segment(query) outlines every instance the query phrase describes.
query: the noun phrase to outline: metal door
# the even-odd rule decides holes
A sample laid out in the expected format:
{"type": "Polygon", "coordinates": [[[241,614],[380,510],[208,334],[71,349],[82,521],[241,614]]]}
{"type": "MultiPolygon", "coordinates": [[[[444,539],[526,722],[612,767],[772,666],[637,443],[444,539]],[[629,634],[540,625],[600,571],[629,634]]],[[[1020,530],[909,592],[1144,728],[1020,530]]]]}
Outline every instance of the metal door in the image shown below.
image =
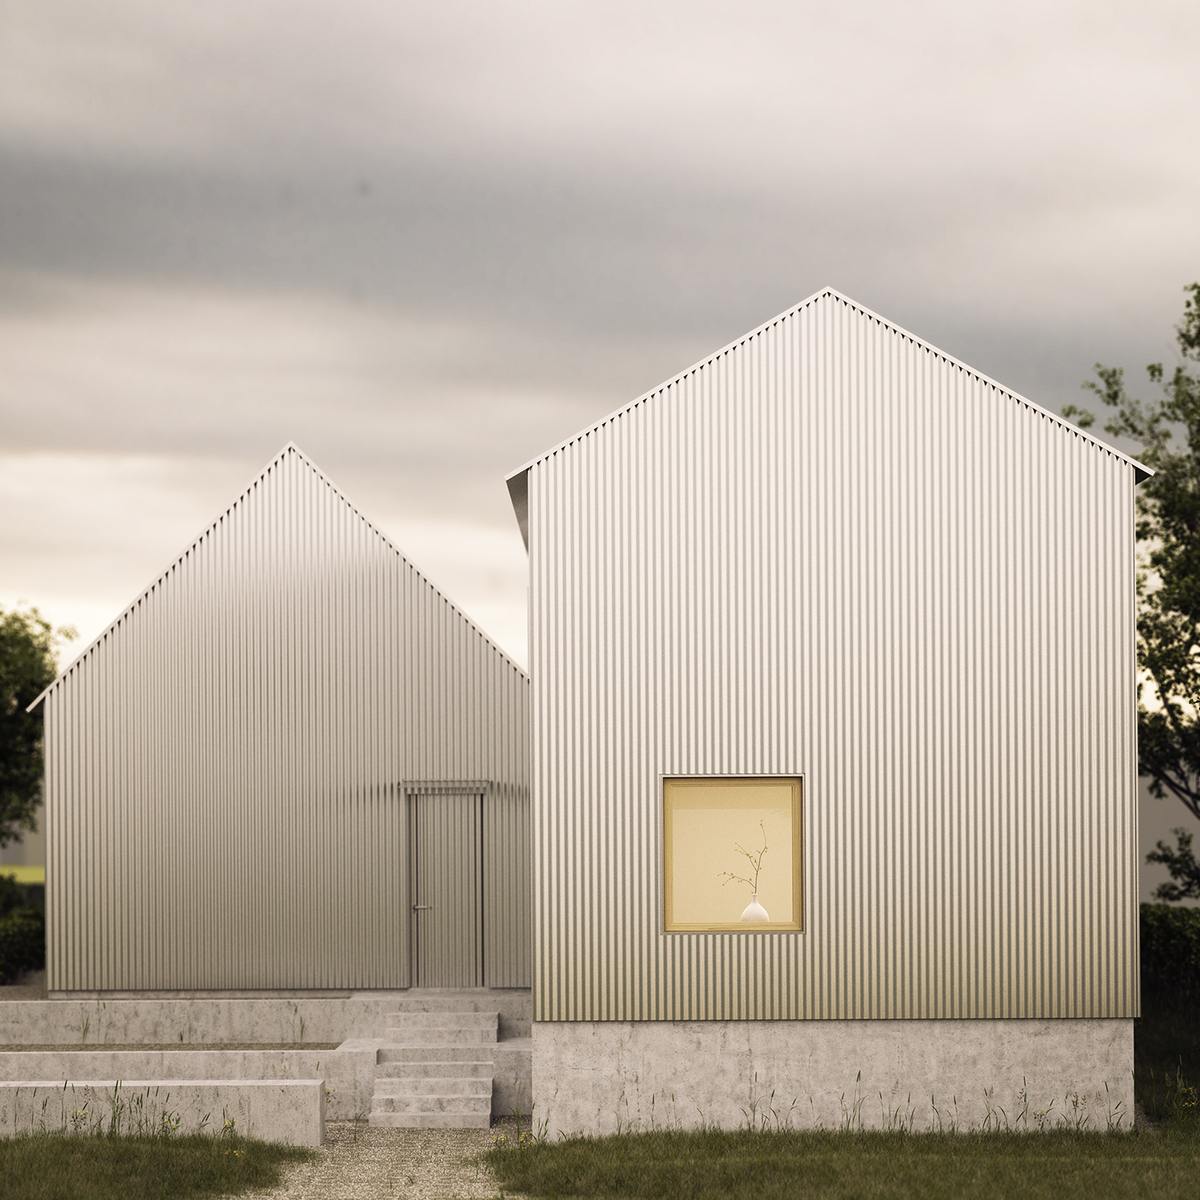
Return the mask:
{"type": "Polygon", "coordinates": [[[416,987],[482,987],[482,794],[438,792],[409,795],[410,833],[410,878],[412,882],[412,914],[413,982],[416,987]]]}

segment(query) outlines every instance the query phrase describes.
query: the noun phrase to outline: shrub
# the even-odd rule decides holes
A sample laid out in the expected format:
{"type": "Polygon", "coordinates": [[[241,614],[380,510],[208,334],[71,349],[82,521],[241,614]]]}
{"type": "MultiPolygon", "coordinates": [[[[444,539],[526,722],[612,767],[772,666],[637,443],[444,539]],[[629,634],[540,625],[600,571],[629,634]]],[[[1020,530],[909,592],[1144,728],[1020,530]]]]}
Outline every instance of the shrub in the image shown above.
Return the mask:
{"type": "Polygon", "coordinates": [[[1143,993],[1147,996],[1175,1003],[1194,1003],[1200,1000],[1200,908],[1182,908],[1164,904],[1143,904],[1140,913],[1141,977],[1143,993]]]}
{"type": "Polygon", "coordinates": [[[0,917],[6,916],[16,909],[25,907],[25,894],[22,885],[18,883],[13,876],[0,870],[0,917]]]}
{"type": "Polygon", "coordinates": [[[16,909],[0,919],[0,984],[12,983],[23,971],[39,969],[45,965],[45,919],[40,911],[28,909],[16,909]]]}

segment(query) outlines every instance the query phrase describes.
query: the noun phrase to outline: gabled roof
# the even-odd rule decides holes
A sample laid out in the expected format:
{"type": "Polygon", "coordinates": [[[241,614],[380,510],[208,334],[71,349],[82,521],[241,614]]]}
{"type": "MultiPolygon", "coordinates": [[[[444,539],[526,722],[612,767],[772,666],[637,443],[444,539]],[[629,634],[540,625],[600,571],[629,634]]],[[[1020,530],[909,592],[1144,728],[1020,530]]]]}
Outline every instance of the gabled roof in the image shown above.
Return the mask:
{"type": "Polygon", "coordinates": [[[506,482],[514,510],[525,544],[528,549],[528,473],[535,466],[564,450],[687,378],[807,308],[827,299],[842,303],[865,318],[874,321],[977,380],[1051,420],[1097,448],[1127,463],[1134,469],[1136,482],[1140,483],[1155,472],[1067,420],[1008,388],[830,287],[825,287],[634,400],[624,405],[536,457],[509,475],[506,482]]]}
{"type": "Polygon", "coordinates": [[[150,596],[187,557],[214,535],[220,526],[289,455],[304,466],[379,539],[383,547],[395,554],[423,582],[520,674],[526,674],[500,647],[417,569],[386,535],[382,533],[294,443],[289,442],[250,482],[226,508],[196,537],[171,562],[78,656],[65,670],[32,701],[27,710],[32,711],[42,700],[82,667],[115,628],[122,624],[145,599],[150,596]]]}

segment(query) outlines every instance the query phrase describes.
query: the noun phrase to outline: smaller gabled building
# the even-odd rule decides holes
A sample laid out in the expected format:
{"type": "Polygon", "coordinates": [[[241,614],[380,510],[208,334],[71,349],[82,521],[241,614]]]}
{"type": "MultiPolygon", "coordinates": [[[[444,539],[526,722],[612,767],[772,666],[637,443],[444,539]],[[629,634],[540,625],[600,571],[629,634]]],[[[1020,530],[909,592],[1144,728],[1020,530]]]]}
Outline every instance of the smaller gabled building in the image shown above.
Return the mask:
{"type": "Polygon", "coordinates": [[[49,994],[176,992],[318,992],[330,989],[530,986],[528,677],[409,563],[295,446],[289,445],[39,698],[45,713],[49,994]]]}
{"type": "Polygon", "coordinates": [[[1078,1101],[1095,1128],[1131,1116],[1133,1019],[1138,1013],[1134,490],[1145,469],[1112,448],[828,288],[538,458],[508,480],[530,560],[534,923],[533,1086],[548,1131],[598,1133],[652,1118],[739,1126],[772,1108],[802,1123],[941,1126],[953,1111],[960,1126],[1078,1101]]]}

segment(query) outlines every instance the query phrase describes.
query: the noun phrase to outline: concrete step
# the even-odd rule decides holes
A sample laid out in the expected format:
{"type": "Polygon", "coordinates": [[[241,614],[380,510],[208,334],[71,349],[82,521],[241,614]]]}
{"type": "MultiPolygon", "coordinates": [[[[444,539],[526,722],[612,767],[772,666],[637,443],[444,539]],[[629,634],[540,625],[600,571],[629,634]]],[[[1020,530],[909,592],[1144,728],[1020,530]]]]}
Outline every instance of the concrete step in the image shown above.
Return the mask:
{"type": "Polygon", "coordinates": [[[450,1113],[411,1113],[373,1112],[369,1116],[369,1126],[376,1128],[410,1128],[433,1129],[474,1128],[488,1129],[491,1124],[490,1112],[478,1114],[450,1113]]]}
{"type": "Polygon", "coordinates": [[[400,1046],[446,1046],[455,1045],[470,1046],[493,1045],[497,1042],[495,1030],[435,1028],[408,1029],[389,1027],[385,1035],[389,1044],[400,1046]]]}
{"type": "Polygon", "coordinates": [[[444,1096],[453,1097],[476,1096],[491,1097],[493,1081],[490,1075],[485,1078],[438,1077],[420,1078],[376,1078],[374,1098],[405,1096],[444,1096]]]}
{"type": "Polygon", "coordinates": [[[487,1095],[375,1095],[371,1113],[437,1114],[491,1115],[490,1087],[487,1095]]]}
{"type": "Polygon", "coordinates": [[[496,1046],[500,1017],[495,1008],[483,1008],[480,998],[426,994],[411,999],[386,1016],[386,1044],[377,1049],[375,1090],[370,1118],[371,1126],[401,1128],[486,1128],[490,1125],[493,1087],[492,1048],[496,1046]]]}
{"type": "Polygon", "coordinates": [[[409,1014],[388,1014],[386,1021],[386,1036],[391,1040],[408,1042],[415,1039],[427,1043],[432,1039],[439,1038],[449,1043],[468,1041],[482,1041],[493,1042],[497,1040],[499,1017],[497,1013],[448,1013],[421,1012],[409,1014]]]}
{"type": "Polygon", "coordinates": [[[419,1012],[410,1014],[392,1014],[388,1016],[385,1036],[390,1043],[405,1045],[432,1045],[493,1044],[497,1041],[498,1013],[474,1013],[419,1012]]]}
{"type": "MultiPolygon", "coordinates": [[[[508,1003],[511,1007],[514,993],[508,990],[497,992],[486,989],[423,989],[415,988],[389,998],[396,1011],[412,1012],[427,1011],[495,1011],[499,1004],[508,1003]]],[[[525,1006],[528,1007],[528,993],[524,993],[525,1006]]],[[[523,1006],[517,1005],[518,1010],[523,1006]]]]}
{"type": "Polygon", "coordinates": [[[531,1015],[529,993],[506,989],[499,992],[486,990],[426,990],[414,989],[405,996],[391,998],[389,1007],[392,1013],[445,1012],[499,1012],[499,1037],[531,1037],[531,1015]]]}
{"type": "Polygon", "coordinates": [[[494,1070],[492,1062],[472,1061],[446,1061],[413,1062],[377,1062],[376,1079],[405,1079],[452,1078],[456,1079],[475,1078],[493,1079],[494,1070]]]}
{"type": "Polygon", "coordinates": [[[421,1011],[409,1012],[389,1012],[385,1018],[388,1023],[412,1027],[435,1026],[462,1027],[489,1027],[498,1023],[499,1015],[496,1011],[421,1011]]]}
{"type": "Polygon", "coordinates": [[[490,1061],[490,1052],[482,1049],[483,1043],[454,1045],[383,1045],[377,1051],[377,1064],[408,1062],[475,1062],[490,1061]]]}

